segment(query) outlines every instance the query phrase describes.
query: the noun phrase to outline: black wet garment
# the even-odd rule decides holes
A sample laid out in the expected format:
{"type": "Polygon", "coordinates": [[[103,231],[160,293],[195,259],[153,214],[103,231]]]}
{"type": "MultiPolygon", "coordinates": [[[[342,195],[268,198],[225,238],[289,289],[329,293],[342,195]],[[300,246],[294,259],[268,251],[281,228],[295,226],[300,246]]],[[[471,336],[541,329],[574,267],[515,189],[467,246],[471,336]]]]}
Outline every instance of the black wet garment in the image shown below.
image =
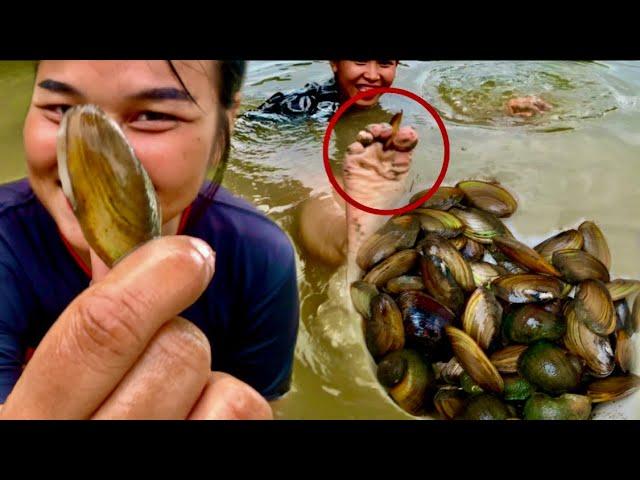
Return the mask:
{"type": "Polygon", "coordinates": [[[290,117],[311,117],[323,119],[328,119],[336,112],[340,105],[338,91],[333,78],[323,83],[311,82],[307,84],[302,88],[286,93],[278,92],[273,95],[255,110],[245,113],[250,117],[260,117],[264,114],[279,115],[290,117]]]}

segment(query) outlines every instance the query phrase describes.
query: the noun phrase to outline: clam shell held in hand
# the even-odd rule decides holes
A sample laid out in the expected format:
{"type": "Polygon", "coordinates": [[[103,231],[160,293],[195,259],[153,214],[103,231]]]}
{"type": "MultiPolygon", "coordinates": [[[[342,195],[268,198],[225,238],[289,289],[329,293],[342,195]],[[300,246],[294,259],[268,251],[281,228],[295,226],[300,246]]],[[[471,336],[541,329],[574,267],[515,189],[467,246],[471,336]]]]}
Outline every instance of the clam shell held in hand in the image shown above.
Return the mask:
{"type": "Polygon", "coordinates": [[[161,217],[160,207],[151,181],[117,123],[111,119],[97,107],[92,105],[82,105],[71,108],[64,116],[58,134],[57,154],[59,174],[63,190],[71,205],[86,239],[91,247],[108,266],[112,266],[115,262],[138,246],[155,237],[160,235],[161,217]]]}

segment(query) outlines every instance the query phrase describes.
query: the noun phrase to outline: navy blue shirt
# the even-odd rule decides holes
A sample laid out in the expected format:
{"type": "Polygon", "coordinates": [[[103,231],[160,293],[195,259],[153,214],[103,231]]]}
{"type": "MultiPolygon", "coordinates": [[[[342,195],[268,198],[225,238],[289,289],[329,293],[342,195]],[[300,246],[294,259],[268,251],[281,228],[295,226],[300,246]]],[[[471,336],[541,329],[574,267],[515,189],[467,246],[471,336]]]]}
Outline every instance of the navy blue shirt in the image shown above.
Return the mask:
{"type": "MultiPolygon", "coordinates": [[[[248,383],[268,399],[274,399],[289,389],[299,317],[299,305],[294,252],[290,240],[278,226],[248,204],[220,188],[195,222],[188,222],[185,230],[179,233],[200,238],[208,242],[216,252],[215,274],[207,289],[197,301],[181,314],[200,328],[209,337],[212,353],[212,369],[226,372],[248,383]]],[[[53,219],[35,196],[26,179],[0,186],[0,404],[4,402],[21,374],[27,348],[36,347],[53,323],[72,300],[89,286],[90,278],[65,244],[53,219]]],[[[192,206],[197,209],[207,202],[201,192],[192,206]]]]}

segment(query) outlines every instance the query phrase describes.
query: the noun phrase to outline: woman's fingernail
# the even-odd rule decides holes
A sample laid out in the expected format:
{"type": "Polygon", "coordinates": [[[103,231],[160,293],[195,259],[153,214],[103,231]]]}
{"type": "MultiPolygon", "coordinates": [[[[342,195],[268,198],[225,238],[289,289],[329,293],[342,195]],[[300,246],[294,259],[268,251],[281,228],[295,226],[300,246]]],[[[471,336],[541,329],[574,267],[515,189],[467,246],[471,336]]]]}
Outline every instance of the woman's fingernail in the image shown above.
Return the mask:
{"type": "Polygon", "coordinates": [[[209,245],[205,241],[195,238],[191,238],[191,242],[194,247],[198,252],[202,258],[205,262],[207,273],[207,283],[212,277],[214,272],[215,264],[215,253],[209,245]]]}

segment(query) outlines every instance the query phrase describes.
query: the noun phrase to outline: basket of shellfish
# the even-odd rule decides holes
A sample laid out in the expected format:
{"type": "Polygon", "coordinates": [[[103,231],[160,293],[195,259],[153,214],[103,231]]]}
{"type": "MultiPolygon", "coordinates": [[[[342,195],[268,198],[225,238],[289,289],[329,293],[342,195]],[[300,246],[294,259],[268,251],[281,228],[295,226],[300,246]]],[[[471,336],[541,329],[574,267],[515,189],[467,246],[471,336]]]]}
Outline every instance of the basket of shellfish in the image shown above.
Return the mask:
{"type": "MultiPolygon", "coordinates": [[[[629,396],[640,388],[640,377],[632,373],[637,355],[630,337],[640,328],[640,280],[609,278],[611,255],[603,231],[592,221],[585,221],[576,227],[559,233],[532,248],[515,238],[501,219],[515,213],[518,203],[506,189],[497,183],[469,180],[452,187],[441,187],[428,201],[408,214],[393,217],[359,247],[356,262],[365,274],[349,286],[354,309],[362,316],[366,347],[376,363],[376,376],[395,403],[414,416],[428,415],[451,419],[590,419],[594,405],[629,396]]],[[[425,194],[420,191],[411,202],[425,194]]]]}

